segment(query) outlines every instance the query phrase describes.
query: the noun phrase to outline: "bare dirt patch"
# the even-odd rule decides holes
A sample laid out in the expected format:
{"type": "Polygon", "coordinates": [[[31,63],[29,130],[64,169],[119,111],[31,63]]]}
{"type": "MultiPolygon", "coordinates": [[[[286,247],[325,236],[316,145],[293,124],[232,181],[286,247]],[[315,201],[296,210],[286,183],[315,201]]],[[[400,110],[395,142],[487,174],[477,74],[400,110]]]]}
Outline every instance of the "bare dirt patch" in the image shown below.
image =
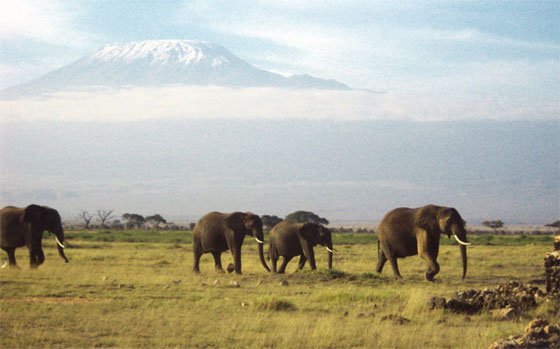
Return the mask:
{"type": "Polygon", "coordinates": [[[14,303],[25,302],[32,303],[55,304],[82,304],[103,303],[107,303],[111,302],[111,298],[89,298],[67,297],[24,297],[20,298],[0,298],[0,303],[14,303]]]}

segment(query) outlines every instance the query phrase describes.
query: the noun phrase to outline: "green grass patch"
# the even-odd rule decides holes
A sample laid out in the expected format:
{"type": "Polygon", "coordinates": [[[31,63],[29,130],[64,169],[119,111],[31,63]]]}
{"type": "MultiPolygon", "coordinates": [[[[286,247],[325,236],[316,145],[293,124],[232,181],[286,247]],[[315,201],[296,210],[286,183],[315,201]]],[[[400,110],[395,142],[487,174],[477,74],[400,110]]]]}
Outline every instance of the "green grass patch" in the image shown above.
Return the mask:
{"type": "MultiPolygon", "coordinates": [[[[173,243],[177,248],[181,244],[192,244],[192,231],[166,231],[144,230],[108,230],[79,230],[66,232],[66,238],[71,242],[74,240],[108,242],[173,243]]],[[[532,244],[543,245],[552,244],[553,239],[553,235],[498,235],[487,234],[483,235],[469,235],[468,238],[474,245],[483,245],[487,246],[496,245],[506,246],[532,244]]],[[[335,245],[366,245],[377,246],[377,234],[363,233],[335,233],[332,238],[335,245]]],[[[440,245],[456,245],[457,243],[453,237],[449,238],[444,233],[440,240],[440,245]]],[[[251,245],[255,244],[254,239],[246,238],[244,244],[251,245]]],[[[269,237],[265,235],[265,241],[269,237]]]]}
{"type": "Polygon", "coordinates": [[[80,230],[78,231],[69,231],[65,233],[66,239],[70,240],[96,241],[113,242],[132,242],[155,243],[165,243],[188,244],[192,244],[192,231],[166,231],[144,230],[80,230]]]}

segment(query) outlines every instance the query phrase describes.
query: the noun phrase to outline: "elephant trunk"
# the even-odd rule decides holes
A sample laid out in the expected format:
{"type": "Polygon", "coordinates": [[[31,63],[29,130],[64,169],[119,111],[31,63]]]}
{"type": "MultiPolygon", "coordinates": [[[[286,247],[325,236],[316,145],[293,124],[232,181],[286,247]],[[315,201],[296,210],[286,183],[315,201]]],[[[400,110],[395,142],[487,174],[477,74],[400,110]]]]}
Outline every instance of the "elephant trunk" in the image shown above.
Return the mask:
{"type": "Polygon", "coordinates": [[[466,275],[467,271],[467,255],[466,246],[470,245],[471,243],[467,241],[466,236],[466,232],[464,228],[460,228],[456,225],[452,227],[452,232],[459,243],[463,267],[463,273],[462,278],[464,279],[466,275]]]}
{"type": "Polygon", "coordinates": [[[467,259],[466,246],[464,245],[460,245],[461,256],[462,258],[463,268],[463,272],[462,279],[464,279],[466,275],[467,271],[467,259]]]}
{"type": "Polygon", "coordinates": [[[264,243],[260,243],[258,244],[259,256],[260,260],[265,269],[269,272],[270,272],[270,269],[267,264],[265,260],[263,248],[264,243]]]}
{"type": "Polygon", "coordinates": [[[330,237],[329,236],[326,244],[326,248],[328,253],[328,268],[331,269],[332,269],[333,256],[334,249],[332,245],[332,241],[330,237]]]}

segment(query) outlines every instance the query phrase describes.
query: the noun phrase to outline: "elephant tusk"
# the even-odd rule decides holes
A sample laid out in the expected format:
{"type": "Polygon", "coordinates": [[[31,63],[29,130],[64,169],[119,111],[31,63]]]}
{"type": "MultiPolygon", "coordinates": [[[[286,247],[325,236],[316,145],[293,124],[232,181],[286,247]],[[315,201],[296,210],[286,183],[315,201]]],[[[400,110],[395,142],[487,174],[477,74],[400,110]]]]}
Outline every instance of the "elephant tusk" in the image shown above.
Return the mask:
{"type": "Polygon", "coordinates": [[[10,263],[6,261],[0,268],[4,268],[8,266],[9,264],[10,263]]]}
{"type": "Polygon", "coordinates": [[[265,242],[266,241],[259,240],[259,239],[255,237],[255,240],[260,244],[264,244],[265,242]]]}
{"type": "Polygon", "coordinates": [[[333,249],[328,248],[330,247],[326,247],[327,251],[333,253],[336,251],[333,249]]]}
{"type": "Polygon", "coordinates": [[[65,247],[59,240],[55,235],[55,238],[57,243],[61,248],[65,248],[65,247]]]}
{"type": "Polygon", "coordinates": [[[458,242],[463,245],[468,246],[473,244],[469,242],[467,242],[469,243],[461,241],[454,233],[454,236],[457,241],[458,242]]]}

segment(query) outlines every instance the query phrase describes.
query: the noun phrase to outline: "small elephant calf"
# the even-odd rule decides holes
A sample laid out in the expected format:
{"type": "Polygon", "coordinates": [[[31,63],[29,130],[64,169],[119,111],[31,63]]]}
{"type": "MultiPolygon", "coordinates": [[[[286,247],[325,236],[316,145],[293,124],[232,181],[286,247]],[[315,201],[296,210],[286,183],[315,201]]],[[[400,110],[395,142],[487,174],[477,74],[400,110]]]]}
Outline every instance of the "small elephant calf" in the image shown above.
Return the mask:
{"type": "Polygon", "coordinates": [[[333,251],[331,232],[322,225],[311,223],[298,223],[287,221],[282,221],[275,226],[270,232],[270,248],[269,253],[272,265],[272,272],[284,273],[288,262],[295,256],[300,256],[299,269],[303,268],[307,260],[314,271],[316,268],[314,252],[313,247],[319,244],[325,246],[328,252],[328,268],[332,269],[332,259],[333,251]],[[280,256],[285,257],[281,266],[277,271],[277,262],[280,256]]]}

